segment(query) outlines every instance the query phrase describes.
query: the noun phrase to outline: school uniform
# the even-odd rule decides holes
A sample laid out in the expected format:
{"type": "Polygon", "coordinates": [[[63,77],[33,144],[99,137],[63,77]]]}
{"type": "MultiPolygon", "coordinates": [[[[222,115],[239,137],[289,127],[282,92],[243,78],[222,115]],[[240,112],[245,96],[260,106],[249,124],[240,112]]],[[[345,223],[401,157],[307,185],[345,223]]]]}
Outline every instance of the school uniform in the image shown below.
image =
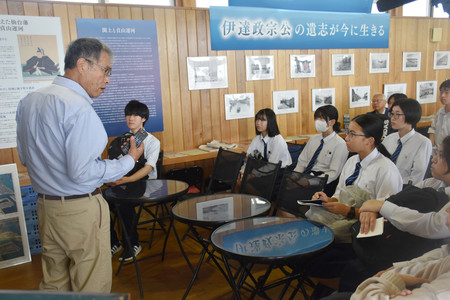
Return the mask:
{"type": "Polygon", "coordinates": [[[281,167],[282,169],[292,164],[291,156],[288,150],[287,144],[283,137],[279,134],[273,137],[269,137],[267,134],[263,139],[262,134],[258,134],[252,141],[247,151],[247,155],[251,155],[256,156],[261,155],[261,157],[264,157],[264,143],[268,144],[267,145],[267,158],[268,162],[273,163],[277,163],[280,161],[282,162],[281,167]]]}
{"type": "Polygon", "coordinates": [[[442,142],[445,137],[450,134],[450,112],[445,113],[445,107],[443,107],[436,113],[434,117],[431,125],[428,130],[428,133],[432,133],[435,135],[434,138],[435,142],[434,143],[436,148],[438,148],[442,142]]]}
{"type": "Polygon", "coordinates": [[[382,142],[390,154],[393,155],[399,145],[398,141],[401,140],[402,147],[396,162],[396,165],[403,179],[403,184],[416,184],[422,181],[425,175],[430,159],[432,152],[432,148],[431,141],[421,134],[412,129],[411,131],[401,138],[400,137],[398,132],[388,135],[382,142]]]}

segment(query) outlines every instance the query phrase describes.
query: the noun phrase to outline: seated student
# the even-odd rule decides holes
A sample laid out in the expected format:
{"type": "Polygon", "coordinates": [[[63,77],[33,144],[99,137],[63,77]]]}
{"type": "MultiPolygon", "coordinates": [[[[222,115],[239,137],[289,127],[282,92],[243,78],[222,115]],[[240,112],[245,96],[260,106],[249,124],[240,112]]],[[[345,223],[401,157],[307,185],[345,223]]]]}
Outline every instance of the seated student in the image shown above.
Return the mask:
{"type": "Polygon", "coordinates": [[[383,144],[391,155],[391,159],[398,168],[403,179],[403,184],[415,184],[423,180],[425,174],[428,166],[432,151],[431,143],[429,139],[414,130],[416,124],[420,121],[422,109],[420,104],[415,99],[400,99],[394,103],[389,114],[391,120],[392,128],[398,131],[389,135],[383,140],[383,144]]]}
{"type": "Polygon", "coordinates": [[[382,114],[387,115],[389,111],[388,110],[386,107],[386,97],[384,94],[380,93],[377,93],[373,95],[371,103],[372,103],[372,108],[375,109],[371,112],[368,113],[370,114],[382,114]]]}
{"type": "MultiPolygon", "coordinates": [[[[144,144],[144,154],[138,161],[134,169],[125,176],[109,184],[113,186],[131,183],[143,179],[157,179],[156,161],[157,162],[160,149],[160,141],[149,133],[143,142],[144,144]]],[[[128,249],[124,242],[125,249],[119,257],[119,261],[125,260],[126,261],[132,260],[132,255],[137,256],[142,249],[139,243],[139,238],[136,228],[132,228],[132,223],[136,215],[135,204],[126,205],[122,204],[120,206],[123,224],[128,230],[132,249],[128,249]]],[[[141,129],[144,129],[144,125],[149,116],[149,111],[147,105],[136,100],[131,100],[124,109],[127,125],[133,135],[141,129]]],[[[122,248],[112,223],[111,228],[111,254],[113,255],[121,250],[122,248]]]]}
{"type": "Polygon", "coordinates": [[[387,101],[388,109],[388,111],[391,111],[392,106],[395,102],[396,101],[400,99],[406,99],[408,98],[407,95],[406,95],[402,93],[393,93],[395,94],[390,95],[387,101]]]}
{"type": "MultiPolygon", "coordinates": [[[[441,247],[428,252],[421,256],[411,260],[402,262],[394,263],[392,267],[386,270],[382,271],[367,279],[359,285],[354,293],[340,293],[334,294],[321,299],[326,300],[336,300],[349,299],[353,300],[366,299],[390,299],[394,298],[409,299],[450,299],[450,244],[446,244],[441,247]]],[[[450,206],[446,206],[445,212],[439,220],[439,224],[443,222],[447,230],[442,230],[442,237],[450,237],[450,206]]],[[[438,215],[430,214],[431,220],[438,215]]]]}
{"type": "Polygon", "coordinates": [[[294,171],[302,173],[311,173],[317,176],[328,175],[327,185],[325,188],[325,193],[330,196],[333,195],[337,184],[337,181],[348,156],[348,150],[345,142],[337,133],[340,129],[338,118],[338,111],[333,105],[325,105],[317,109],[314,114],[316,131],[321,134],[312,136],[301,153],[294,171]]]}
{"type": "Polygon", "coordinates": [[[440,100],[444,107],[439,110],[435,115],[431,125],[428,131],[430,139],[434,148],[437,149],[442,142],[445,137],[450,134],[450,78],[441,83],[440,88],[440,100]]]}

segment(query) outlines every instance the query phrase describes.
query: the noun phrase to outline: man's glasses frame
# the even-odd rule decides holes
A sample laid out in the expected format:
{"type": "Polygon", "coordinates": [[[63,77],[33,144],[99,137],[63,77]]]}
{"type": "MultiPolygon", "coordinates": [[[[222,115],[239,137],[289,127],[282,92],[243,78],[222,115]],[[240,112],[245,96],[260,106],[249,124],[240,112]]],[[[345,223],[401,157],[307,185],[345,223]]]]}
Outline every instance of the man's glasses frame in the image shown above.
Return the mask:
{"type": "Polygon", "coordinates": [[[96,63],[90,59],[86,58],[83,58],[91,64],[93,64],[99,67],[103,70],[106,77],[110,77],[111,75],[112,69],[107,67],[102,66],[96,63]]]}

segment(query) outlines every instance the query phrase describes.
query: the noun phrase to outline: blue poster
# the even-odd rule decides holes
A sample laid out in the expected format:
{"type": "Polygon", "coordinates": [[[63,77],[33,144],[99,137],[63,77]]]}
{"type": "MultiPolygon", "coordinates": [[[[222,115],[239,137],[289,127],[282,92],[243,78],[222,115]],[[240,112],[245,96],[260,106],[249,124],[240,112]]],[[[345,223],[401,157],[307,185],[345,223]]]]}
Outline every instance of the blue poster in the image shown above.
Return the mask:
{"type": "Polygon", "coordinates": [[[270,8],[296,10],[321,11],[338,12],[351,12],[370,13],[372,8],[373,0],[313,0],[315,1],[307,0],[280,0],[276,1],[270,0],[229,0],[229,6],[261,7],[270,8]]]}
{"type": "Polygon", "coordinates": [[[253,50],[276,49],[326,49],[389,48],[389,30],[390,14],[344,13],[288,10],[248,7],[210,7],[210,23],[211,45],[212,50],[253,50]]]}
{"type": "Polygon", "coordinates": [[[129,131],[125,120],[124,109],[129,100],[137,100],[146,104],[150,112],[149,119],[145,125],[145,129],[150,132],[163,131],[163,119],[159,60],[156,25],[156,21],[101,19],[85,19],[77,18],[78,37],[92,37],[100,39],[111,48],[114,53],[114,57],[112,61],[112,73],[104,94],[94,100],[93,106],[102,121],[109,136],[118,136],[129,131]]]}

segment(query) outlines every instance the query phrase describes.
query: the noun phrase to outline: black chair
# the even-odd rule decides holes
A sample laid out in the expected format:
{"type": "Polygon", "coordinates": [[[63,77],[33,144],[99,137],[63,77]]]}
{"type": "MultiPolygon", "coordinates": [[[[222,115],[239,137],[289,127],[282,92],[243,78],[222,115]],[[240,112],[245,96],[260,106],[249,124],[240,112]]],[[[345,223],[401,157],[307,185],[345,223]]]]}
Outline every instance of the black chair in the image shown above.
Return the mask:
{"type": "Polygon", "coordinates": [[[183,181],[189,184],[190,187],[195,187],[201,192],[203,188],[203,177],[204,171],[202,167],[198,166],[190,166],[192,167],[180,168],[175,168],[168,171],[165,175],[165,179],[171,179],[183,181]]]}
{"type": "Polygon", "coordinates": [[[157,179],[161,179],[163,166],[164,150],[160,150],[160,152],[158,156],[158,159],[156,163],[157,177],[157,179]]]}
{"type": "Polygon", "coordinates": [[[300,205],[296,202],[299,200],[309,200],[316,192],[323,191],[328,179],[328,174],[322,177],[286,170],[284,174],[276,202],[276,209],[282,210],[300,217],[305,217],[305,214],[309,207],[310,206],[300,205]]]}
{"type": "Polygon", "coordinates": [[[244,159],[245,153],[243,152],[239,153],[226,150],[220,148],[217,156],[212,174],[207,185],[206,192],[208,194],[214,193],[220,191],[229,190],[233,191],[235,187],[238,176],[244,159]]]}
{"type": "Polygon", "coordinates": [[[259,196],[264,198],[268,200],[271,200],[274,189],[277,176],[281,166],[281,161],[278,163],[272,163],[261,160],[256,159],[249,157],[247,161],[239,191],[239,193],[245,194],[249,194],[259,196]]]}
{"type": "Polygon", "coordinates": [[[288,150],[291,156],[292,164],[287,167],[288,170],[294,170],[297,164],[299,156],[303,150],[306,145],[306,143],[301,144],[291,143],[287,142],[288,150]]]}

